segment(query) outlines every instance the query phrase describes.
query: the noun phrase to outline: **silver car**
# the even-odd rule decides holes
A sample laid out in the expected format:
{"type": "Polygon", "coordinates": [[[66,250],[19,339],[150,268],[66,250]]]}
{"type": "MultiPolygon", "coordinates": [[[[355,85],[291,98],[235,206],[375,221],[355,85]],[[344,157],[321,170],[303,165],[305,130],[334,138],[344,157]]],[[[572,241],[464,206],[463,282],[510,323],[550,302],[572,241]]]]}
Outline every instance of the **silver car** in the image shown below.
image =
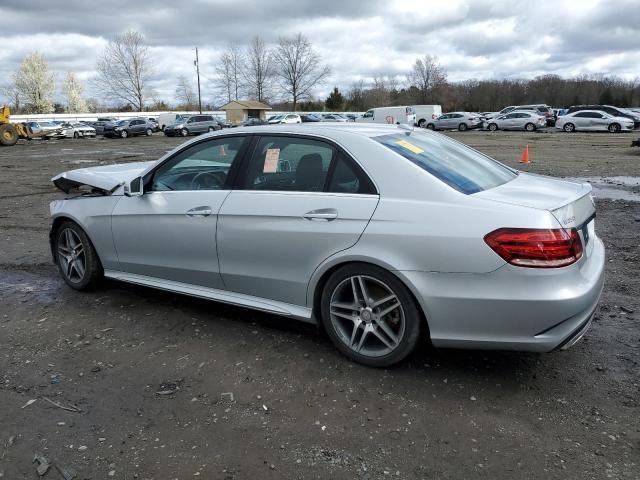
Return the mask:
{"type": "Polygon", "coordinates": [[[538,128],[544,128],[547,124],[545,117],[529,111],[516,111],[483,121],[483,128],[493,131],[500,130],[519,130],[534,131],[538,128]]]}
{"type": "Polygon", "coordinates": [[[556,124],[556,128],[564,130],[565,132],[582,131],[608,131],[612,133],[618,133],[622,131],[628,132],[633,130],[634,126],[634,120],[624,117],[617,117],[602,111],[594,110],[580,110],[557,118],[556,124]]]}
{"type": "Polygon", "coordinates": [[[62,123],[61,127],[66,138],[83,138],[96,137],[96,129],[87,125],[80,123],[62,123]]]}
{"type": "Polygon", "coordinates": [[[355,361],[374,366],[388,366],[405,358],[425,336],[437,347],[502,349],[544,352],[571,346],[587,332],[603,287],[605,251],[594,229],[595,210],[590,185],[518,172],[443,135],[405,126],[320,122],[315,124],[243,127],[196,137],[155,161],[93,167],[65,172],[51,179],[63,192],[88,192],[50,203],[52,225],[50,237],[53,258],[66,284],[80,291],[94,286],[103,277],[256,309],[322,325],[339,350],[355,361]]]}
{"type": "Polygon", "coordinates": [[[479,115],[467,112],[452,112],[450,113],[446,113],[430,121],[426,124],[426,128],[432,130],[449,130],[456,129],[460,131],[464,131],[470,129],[478,128],[482,126],[482,121],[479,116],[479,115]]]}

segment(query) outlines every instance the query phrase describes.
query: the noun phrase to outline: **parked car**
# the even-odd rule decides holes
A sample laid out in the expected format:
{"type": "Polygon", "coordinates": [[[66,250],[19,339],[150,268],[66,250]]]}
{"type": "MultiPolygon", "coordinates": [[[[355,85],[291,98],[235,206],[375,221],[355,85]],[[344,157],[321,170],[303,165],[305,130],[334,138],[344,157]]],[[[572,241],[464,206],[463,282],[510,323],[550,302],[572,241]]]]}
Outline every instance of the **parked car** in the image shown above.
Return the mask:
{"type": "Polygon", "coordinates": [[[63,132],[63,128],[55,122],[51,121],[42,121],[38,122],[29,122],[30,127],[31,126],[34,133],[43,133],[43,137],[45,140],[52,139],[58,139],[65,138],[66,135],[63,132]]]}
{"type": "Polygon", "coordinates": [[[314,114],[301,114],[300,116],[302,123],[311,123],[320,122],[324,119],[318,115],[314,114]]]}
{"type": "Polygon", "coordinates": [[[499,112],[489,113],[484,115],[484,121],[502,116],[517,110],[520,111],[532,111],[540,115],[545,117],[547,125],[552,126],[555,124],[555,115],[552,108],[545,104],[534,104],[530,105],[518,105],[506,107],[499,112]]]}
{"type": "Polygon", "coordinates": [[[360,115],[351,113],[345,113],[344,116],[350,121],[355,122],[357,118],[359,118],[360,115]]]}
{"type": "Polygon", "coordinates": [[[104,133],[105,126],[109,125],[114,126],[116,122],[101,120],[97,120],[99,121],[91,122],[89,125],[95,129],[96,133],[96,134],[103,135],[104,133]]]}
{"type": "Polygon", "coordinates": [[[296,114],[284,114],[282,115],[277,115],[272,117],[268,119],[268,124],[289,124],[302,123],[300,115],[296,114]]]}
{"type": "Polygon", "coordinates": [[[442,115],[435,119],[430,120],[425,124],[426,128],[433,130],[449,130],[456,129],[462,131],[470,129],[481,128],[482,126],[482,121],[478,115],[468,112],[450,112],[442,115]]]}
{"type": "Polygon", "coordinates": [[[559,117],[556,123],[556,128],[562,129],[566,132],[581,131],[607,131],[614,133],[632,131],[634,127],[634,121],[628,118],[611,115],[603,111],[595,110],[579,110],[559,117]]]}
{"type": "Polygon", "coordinates": [[[126,138],[130,136],[137,136],[142,135],[151,136],[153,133],[153,126],[144,118],[135,118],[131,119],[122,120],[116,123],[110,123],[104,126],[103,134],[107,137],[117,137],[126,138]]]}
{"type": "Polygon", "coordinates": [[[211,115],[192,115],[185,120],[173,125],[166,126],[164,130],[165,135],[170,136],[186,136],[194,134],[196,135],[222,129],[222,127],[217,120],[211,115]]]}
{"type": "Polygon", "coordinates": [[[617,117],[624,117],[633,120],[634,124],[634,128],[640,128],[640,115],[622,108],[620,108],[608,105],[579,105],[577,106],[573,106],[569,108],[567,113],[572,113],[583,110],[593,110],[606,112],[610,115],[617,117]]]}
{"type": "Polygon", "coordinates": [[[220,131],[188,142],[155,161],[93,167],[65,172],[53,178],[54,185],[68,193],[75,188],[91,188],[91,196],[56,200],[51,203],[52,226],[50,235],[53,258],[66,285],[79,290],[93,287],[104,277],[270,312],[313,323],[321,322],[336,347],[351,359],[368,365],[384,367],[404,359],[426,334],[436,347],[481,348],[546,352],[570,347],[584,335],[591,323],[603,287],[605,251],[594,227],[595,208],[590,185],[519,172],[443,135],[405,126],[340,124],[328,128],[320,124],[265,126],[220,131]]]}
{"type": "Polygon", "coordinates": [[[222,128],[233,128],[234,126],[232,123],[225,119],[215,116],[214,117],[214,118],[222,128]]]}
{"type": "Polygon", "coordinates": [[[542,128],[547,125],[546,118],[530,111],[521,111],[517,110],[510,113],[486,120],[483,123],[483,128],[493,131],[500,130],[519,130],[534,131],[538,128],[542,128]]]}
{"type": "Polygon", "coordinates": [[[166,126],[177,124],[186,121],[190,115],[186,114],[182,114],[171,112],[167,113],[163,113],[159,115],[157,120],[161,130],[165,131],[164,130],[166,126]]]}
{"type": "Polygon", "coordinates": [[[240,124],[242,125],[240,126],[255,126],[264,125],[268,124],[268,122],[259,118],[249,118],[240,124]]]}
{"type": "Polygon", "coordinates": [[[96,129],[92,127],[79,122],[73,123],[68,122],[62,124],[63,132],[66,138],[81,138],[96,137],[96,129]]]}
{"type": "Polygon", "coordinates": [[[330,113],[328,114],[322,114],[321,117],[321,121],[326,122],[345,122],[349,121],[348,118],[336,113],[330,113]]]}
{"type": "Polygon", "coordinates": [[[158,123],[156,118],[150,117],[146,119],[148,120],[148,122],[152,125],[153,129],[154,132],[158,132],[160,131],[160,127],[158,123]]]}

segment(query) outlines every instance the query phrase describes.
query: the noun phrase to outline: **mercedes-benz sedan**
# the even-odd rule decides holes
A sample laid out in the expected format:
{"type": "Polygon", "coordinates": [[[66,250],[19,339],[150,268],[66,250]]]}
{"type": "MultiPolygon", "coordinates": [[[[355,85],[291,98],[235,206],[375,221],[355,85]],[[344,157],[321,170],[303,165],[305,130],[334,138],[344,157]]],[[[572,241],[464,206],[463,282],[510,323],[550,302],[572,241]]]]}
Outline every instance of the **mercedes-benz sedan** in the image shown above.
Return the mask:
{"type": "Polygon", "coordinates": [[[321,324],[339,350],[350,358],[367,365],[388,366],[406,357],[425,338],[438,347],[503,349],[545,352],[573,345],[588,329],[603,286],[604,248],[594,229],[595,210],[590,186],[517,171],[438,133],[403,126],[327,123],[240,128],[199,136],[152,162],[109,165],[69,171],[52,178],[56,186],[68,193],[77,190],[79,194],[51,203],[52,226],[50,235],[53,257],[66,284],[78,290],[93,287],[104,277],[251,308],[321,324]]]}

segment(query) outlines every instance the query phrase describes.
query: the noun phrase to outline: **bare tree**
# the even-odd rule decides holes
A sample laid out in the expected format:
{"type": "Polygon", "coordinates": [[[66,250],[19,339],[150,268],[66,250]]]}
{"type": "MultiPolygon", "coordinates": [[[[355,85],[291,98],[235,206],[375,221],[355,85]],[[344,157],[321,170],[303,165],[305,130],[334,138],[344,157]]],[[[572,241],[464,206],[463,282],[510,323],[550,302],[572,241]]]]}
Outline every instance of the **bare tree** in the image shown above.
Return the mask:
{"type": "Polygon", "coordinates": [[[273,80],[274,76],[272,52],[267,47],[261,37],[257,36],[252,39],[247,51],[246,65],[243,71],[245,84],[249,96],[261,102],[266,101],[269,97],[271,93],[273,80]]]}
{"type": "Polygon", "coordinates": [[[152,73],[152,61],[144,37],[140,32],[128,31],[113,38],[98,56],[96,68],[98,72],[97,83],[109,97],[124,102],[139,111],[143,111],[149,81],[152,73]]]}
{"type": "Polygon", "coordinates": [[[321,57],[314,51],[310,42],[303,34],[299,33],[292,37],[281,37],[279,43],[274,54],[275,70],[284,94],[292,99],[294,112],[299,100],[310,96],[310,91],[332,73],[329,67],[320,65],[321,57]]]}
{"type": "Polygon", "coordinates": [[[447,80],[447,73],[444,67],[437,63],[437,57],[426,55],[422,58],[416,59],[412,72],[408,76],[409,85],[416,87],[420,93],[420,97],[419,101],[423,103],[427,103],[434,100],[434,92],[440,87],[446,84],[447,80]]]}
{"type": "Polygon", "coordinates": [[[15,113],[17,113],[20,111],[21,103],[21,98],[19,90],[17,89],[15,81],[16,76],[15,73],[12,77],[11,81],[4,84],[0,86],[0,94],[8,100],[10,105],[15,113]]]}
{"type": "Polygon", "coordinates": [[[175,92],[175,97],[181,106],[186,110],[191,110],[196,103],[196,96],[193,89],[192,85],[189,81],[185,75],[180,75],[178,78],[177,84],[175,92]]]}
{"type": "Polygon", "coordinates": [[[230,45],[224,53],[222,54],[216,67],[216,72],[219,78],[221,87],[226,94],[228,101],[237,100],[242,88],[242,73],[244,69],[244,57],[241,48],[236,45],[230,45]]]}
{"type": "Polygon", "coordinates": [[[63,92],[67,102],[67,111],[71,113],[87,112],[87,104],[83,98],[84,89],[83,85],[73,72],[68,72],[63,88],[63,92]]]}
{"type": "Polygon", "coordinates": [[[50,113],[54,111],[53,102],[53,97],[55,90],[55,78],[53,73],[49,72],[47,60],[43,56],[36,52],[24,59],[18,71],[15,76],[15,87],[19,94],[24,100],[31,112],[36,113],[50,113]]]}

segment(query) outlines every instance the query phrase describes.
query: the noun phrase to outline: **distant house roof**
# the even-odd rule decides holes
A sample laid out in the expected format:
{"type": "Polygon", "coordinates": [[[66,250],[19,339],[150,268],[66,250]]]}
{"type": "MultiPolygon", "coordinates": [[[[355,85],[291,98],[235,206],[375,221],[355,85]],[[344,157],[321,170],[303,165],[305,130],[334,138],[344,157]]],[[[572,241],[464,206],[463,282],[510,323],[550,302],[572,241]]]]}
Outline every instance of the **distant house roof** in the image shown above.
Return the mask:
{"type": "Polygon", "coordinates": [[[259,110],[271,110],[271,107],[263,103],[257,101],[247,100],[235,100],[237,101],[232,101],[221,107],[222,110],[242,109],[259,110]]]}

